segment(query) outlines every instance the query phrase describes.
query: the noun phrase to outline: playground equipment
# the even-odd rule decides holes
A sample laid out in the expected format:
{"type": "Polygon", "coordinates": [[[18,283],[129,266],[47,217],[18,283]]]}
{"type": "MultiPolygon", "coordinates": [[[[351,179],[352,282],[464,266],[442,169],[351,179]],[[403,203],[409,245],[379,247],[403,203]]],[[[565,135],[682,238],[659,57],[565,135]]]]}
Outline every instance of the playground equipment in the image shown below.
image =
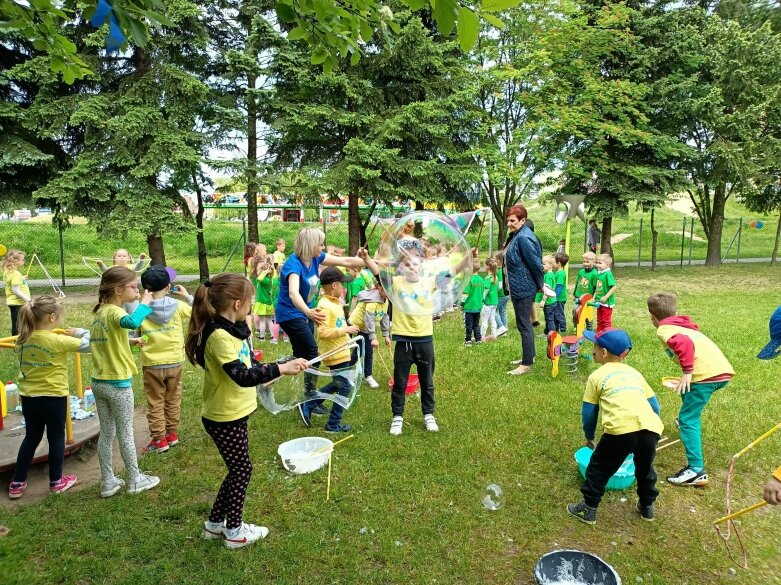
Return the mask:
{"type": "Polygon", "coordinates": [[[595,319],[595,306],[592,302],[592,295],[584,294],[578,300],[578,308],[576,314],[577,321],[575,335],[562,336],[557,332],[553,331],[548,334],[548,357],[552,363],[551,377],[557,378],[559,371],[559,360],[563,362],[564,369],[572,375],[576,374],[578,369],[579,350],[583,340],[583,332],[586,328],[588,322],[594,323],[595,319]]]}

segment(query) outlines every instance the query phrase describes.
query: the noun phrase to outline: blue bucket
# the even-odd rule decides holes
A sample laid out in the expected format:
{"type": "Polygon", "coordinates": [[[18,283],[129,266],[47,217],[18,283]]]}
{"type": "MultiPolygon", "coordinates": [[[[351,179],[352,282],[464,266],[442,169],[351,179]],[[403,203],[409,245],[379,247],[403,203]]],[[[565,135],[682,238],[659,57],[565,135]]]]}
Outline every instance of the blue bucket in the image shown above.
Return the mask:
{"type": "Polygon", "coordinates": [[[576,550],[558,550],[549,552],[540,558],[535,568],[535,577],[538,584],[542,585],[564,581],[579,585],[621,585],[621,578],[612,567],[596,555],[576,550]]]}
{"type": "MultiPolygon", "coordinates": [[[[633,454],[630,454],[622,464],[618,471],[609,479],[606,488],[612,490],[623,490],[628,488],[635,482],[635,467],[633,459],[633,454]]],[[[581,476],[585,479],[585,473],[593,452],[593,450],[584,446],[575,453],[575,459],[578,465],[581,476]]]]}

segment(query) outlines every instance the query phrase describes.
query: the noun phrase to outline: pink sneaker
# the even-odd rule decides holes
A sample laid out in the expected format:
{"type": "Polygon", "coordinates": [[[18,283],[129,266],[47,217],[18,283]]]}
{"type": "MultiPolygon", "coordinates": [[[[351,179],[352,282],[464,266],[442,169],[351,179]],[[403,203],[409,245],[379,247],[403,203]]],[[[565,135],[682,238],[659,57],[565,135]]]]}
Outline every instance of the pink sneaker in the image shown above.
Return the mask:
{"type": "Polygon", "coordinates": [[[77,475],[62,475],[61,479],[54,483],[50,483],[49,492],[56,494],[62,493],[66,491],[74,485],[77,481],[77,475]]]}
{"type": "Polygon", "coordinates": [[[17,499],[21,497],[24,491],[28,485],[26,481],[22,482],[11,482],[9,486],[9,498],[13,499],[17,499]]]}

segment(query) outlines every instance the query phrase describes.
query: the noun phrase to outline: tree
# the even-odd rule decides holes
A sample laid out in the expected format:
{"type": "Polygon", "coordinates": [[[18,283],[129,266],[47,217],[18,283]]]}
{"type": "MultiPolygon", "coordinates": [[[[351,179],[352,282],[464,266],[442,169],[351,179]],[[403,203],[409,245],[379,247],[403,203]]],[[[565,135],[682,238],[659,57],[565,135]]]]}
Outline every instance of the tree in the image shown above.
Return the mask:
{"type": "Polygon", "coordinates": [[[778,213],[778,218],[771,261],[771,265],[776,265],[781,237],[781,180],[777,177],[762,188],[753,192],[744,192],[741,199],[748,209],[754,212],[767,214],[775,212],[778,213]]]}

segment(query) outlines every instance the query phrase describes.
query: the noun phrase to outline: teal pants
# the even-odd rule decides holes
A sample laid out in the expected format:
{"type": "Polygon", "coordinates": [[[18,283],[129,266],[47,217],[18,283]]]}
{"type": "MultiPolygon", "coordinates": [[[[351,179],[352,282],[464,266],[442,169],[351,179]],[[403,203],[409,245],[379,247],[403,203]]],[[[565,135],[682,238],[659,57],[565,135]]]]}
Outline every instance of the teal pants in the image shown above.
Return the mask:
{"type": "Polygon", "coordinates": [[[680,438],[685,450],[689,467],[703,468],[704,464],[702,446],[701,416],[703,410],[715,392],[727,385],[728,381],[708,383],[692,383],[690,391],[682,395],[682,404],[678,415],[680,426],[680,438]]]}

